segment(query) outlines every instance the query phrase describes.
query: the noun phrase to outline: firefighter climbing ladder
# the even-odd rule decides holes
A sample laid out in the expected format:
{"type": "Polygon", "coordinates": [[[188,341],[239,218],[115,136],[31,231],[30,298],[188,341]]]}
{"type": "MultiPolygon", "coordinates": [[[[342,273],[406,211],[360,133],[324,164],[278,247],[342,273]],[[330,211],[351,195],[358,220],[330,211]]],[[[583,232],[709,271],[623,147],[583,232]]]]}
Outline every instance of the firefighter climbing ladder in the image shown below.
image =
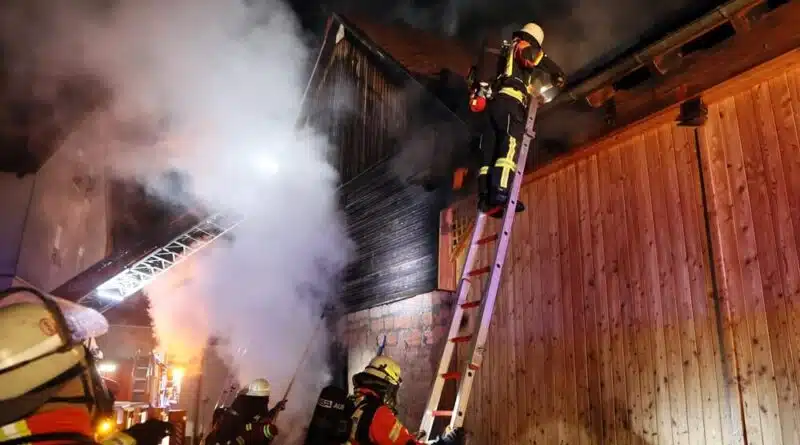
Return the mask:
{"type": "Polygon", "coordinates": [[[489,327],[493,312],[515,215],[516,208],[529,147],[534,137],[534,124],[539,101],[534,98],[529,108],[522,142],[510,196],[504,210],[504,215],[500,233],[484,237],[483,233],[487,216],[503,210],[500,206],[487,212],[478,212],[457,291],[457,302],[450,328],[431,394],[424,413],[420,431],[423,440],[430,440],[430,432],[437,417],[450,418],[449,427],[454,428],[462,426],[475,374],[481,366],[489,327]],[[448,372],[454,352],[456,343],[471,342],[465,372],[448,372]],[[460,380],[454,408],[450,410],[439,410],[439,403],[446,380],[460,380]],[[461,321],[466,310],[481,310],[480,322],[476,333],[459,336],[461,321]],[[482,245],[497,242],[492,265],[477,269],[473,269],[477,251],[482,245]],[[482,299],[469,299],[472,279],[487,273],[490,274],[482,299]]]}

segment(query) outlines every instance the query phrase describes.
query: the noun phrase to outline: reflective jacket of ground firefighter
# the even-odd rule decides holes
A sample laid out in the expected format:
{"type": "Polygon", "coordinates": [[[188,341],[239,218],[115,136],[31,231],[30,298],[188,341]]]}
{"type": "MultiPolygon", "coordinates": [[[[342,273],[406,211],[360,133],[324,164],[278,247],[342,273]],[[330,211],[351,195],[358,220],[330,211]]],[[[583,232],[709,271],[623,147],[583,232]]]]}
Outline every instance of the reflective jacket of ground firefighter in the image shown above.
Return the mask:
{"type": "Polygon", "coordinates": [[[383,403],[377,393],[365,388],[358,388],[356,392],[354,401],[355,409],[351,418],[352,422],[351,431],[347,445],[417,445],[421,444],[402,424],[391,409],[383,403]]]}
{"type": "Polygon", "coordinates": [[[205,441],[205,445],[265,445],[271,443],[278,433],[277,427],[269,420],[273,415],[268,415],[266,419],[245,419],[233,409],[227,409],[220,417],[219,421],[215,426],[214,430],[210,432],[205,441]]]}
{"type": "MultiPolygon", "coordinates": [[[[42,411],[15,422],[0,427],[0,445],[18,445],[32,443],[38,445],[55,445],[80,444],[95,445],[99,443],[93,439],[94,433],[88,412],[84,407],[72,405],[49,411],[42,411]]],[[[128,430],[116,432],[105,438],[98,444],[103,445],[158,445],[167,434],[165,423],[157,421],[158,425],[144,424],[137,425],[128,430]],[[134,436],[140,436],[138,440],[134,436]]]]}
{"type": "Polygon", "coordinates": [[[495,89],[500,93],[514,98],[527,107],[530,97],[533,93],[535,74],[534,69],[538,68],[552,76],[555,84],[563,84],[564,74],[558,66],[548,58],[536,39],[524,33],[517,33],[512,41],[504,47],[502,56],[498,62],[498,76],[496,80],[495,89]]]}

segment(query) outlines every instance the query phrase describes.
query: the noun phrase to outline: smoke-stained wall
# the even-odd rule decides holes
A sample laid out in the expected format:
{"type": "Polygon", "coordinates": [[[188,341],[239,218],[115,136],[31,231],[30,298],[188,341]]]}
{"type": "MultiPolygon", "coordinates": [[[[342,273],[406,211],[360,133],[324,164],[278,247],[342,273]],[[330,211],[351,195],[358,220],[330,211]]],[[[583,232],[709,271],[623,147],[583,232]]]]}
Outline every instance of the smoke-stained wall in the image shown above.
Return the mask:
{"type": "Polygon", "coordinates": [[[344,186],[342,192],[350,235],[358,246],[358,258],[347,271],[342,294],[344,303],[352,309],[370,307],[378,304],[395,301],[430,291],[436,288],[438,273],[438,214],[441,208],[441,192],[425,192],[420,187],[410,186],[393,174],[390,164],[384,162],[344,186]]]}
{"type": "Polygon", "coordinates": [[[36,182],[27,212],[17,267],[17,275],[41,289],[51,290],[105,257],[108,244],[108,227],[107,223],[108,207],[107,192],[108,178],[103,168],[98,168],[98,158],[104,156],[103,149],[77,139],[65,141],[65,146],[54,154],[35,176],[36,182]]]}
{"type": "Polygon", "coordinates": [[[355,259],[346,272],[341,295],[347,310],[361,309],[433,291],[437,284],[438,229],[439,213],[444,203],[446,186],[434,191],[426,190],[419,178],[429,178],[432,171],[448,171],[452,151],[466,139],[466,128],[459,118],[405,68],[391,58],[345,19],[333,16],[326,44],[322,49],[323,55],[316,69],[321,80],[312,79],[312,95],[307,113],[310,123],[330,135],[336,147],[333,157],[341,175],[340,196],[347,220],[349,234],[357,246],[355,259]],[[337,105],[342,90],[352,93],[349,106],[343,109],[337,105]]]}

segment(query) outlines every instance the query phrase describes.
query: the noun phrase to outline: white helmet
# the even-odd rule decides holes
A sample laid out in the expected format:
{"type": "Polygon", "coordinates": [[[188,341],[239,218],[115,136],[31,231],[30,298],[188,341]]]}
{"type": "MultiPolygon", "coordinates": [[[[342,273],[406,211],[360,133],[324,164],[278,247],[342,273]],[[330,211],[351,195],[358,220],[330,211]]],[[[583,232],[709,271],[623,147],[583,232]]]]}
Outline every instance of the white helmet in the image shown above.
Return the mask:
{"type": "Polygon", "coordinates": [[[242,393],[243,394],[248,396],[261,397],[269,397],[271,390],[271,386],[268,380],[263,378],[259,378],[252,381],[242,393]]]}
{"type": "Polygon", "coordinates": [[[543,29],[537,24],[532,22],[523,26],[519,32],[524,33],[532,37],[541,45],[543,44],[544,36],[543,29]]]}
{"type": "MultiPolygon", "coordinates": [[[[33,391],[74,368],[81,366],[88,372],[92,372],[92,357],[84,343],[92,336],[104,333],[109,328],[105,318],[98,312],[70,302],[45,296],[34,289],[22,288],[11,288],[0,292],[0,390],[0,404],[14,408],[2,413],[0,424],[36,409],[47,401],[60,387],[56,386],[33,391]]],[[[86,389],[96,394],[98,388],[86,389]]],[[[92,384],[103,385],[93,381],[92,384]]]]}

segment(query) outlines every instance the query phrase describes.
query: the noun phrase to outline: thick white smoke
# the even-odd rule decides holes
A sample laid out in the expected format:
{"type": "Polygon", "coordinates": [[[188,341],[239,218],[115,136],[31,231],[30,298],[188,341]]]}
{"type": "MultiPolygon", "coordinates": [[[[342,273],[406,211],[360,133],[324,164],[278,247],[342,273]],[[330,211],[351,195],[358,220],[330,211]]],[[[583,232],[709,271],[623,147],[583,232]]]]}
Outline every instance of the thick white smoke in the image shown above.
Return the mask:
{"type": "MultiPolygon", "coordinates": [[[[346,264],[350,250],[336,196],[337,174],[328,161],[330,147],[325,137],[295,126],[308,76],[310,51],[304,44],[298,24],[289,8],[277,0],[127,0],[116,2],[43,2],[37,13],[43,35],[25,43],[32,51],[39,89],[48,82],[80,74],[96,77],[110,89],[110,103],[99,108],[71,133],[67,145],[90,144],[85,149],[111,159],[109,167],[120,177],[135,178],[150,185],[167,199],[178,199],[154,181],[170,168],[186,174],[192,196],[213,210],[239,212],[247,218],[232,232],[233,241],[220,240],[147,289],[158,341],[185,360],[195,360],[211,334],[227,338],[224,354],[235,358],[240,381],[267,376],[273,383],[273,403],[278,400],[296,368],[309,339],[318,324],[324,303],[335,293],[336,277],[346,264]],[[240,357],[234,352],[242,347],[248,352],[240,357]]],[[[309,360],[295,383],[285,418],[308,415],[328,374],[325,359],[325,330],[315,340],[309,360]]]]}

